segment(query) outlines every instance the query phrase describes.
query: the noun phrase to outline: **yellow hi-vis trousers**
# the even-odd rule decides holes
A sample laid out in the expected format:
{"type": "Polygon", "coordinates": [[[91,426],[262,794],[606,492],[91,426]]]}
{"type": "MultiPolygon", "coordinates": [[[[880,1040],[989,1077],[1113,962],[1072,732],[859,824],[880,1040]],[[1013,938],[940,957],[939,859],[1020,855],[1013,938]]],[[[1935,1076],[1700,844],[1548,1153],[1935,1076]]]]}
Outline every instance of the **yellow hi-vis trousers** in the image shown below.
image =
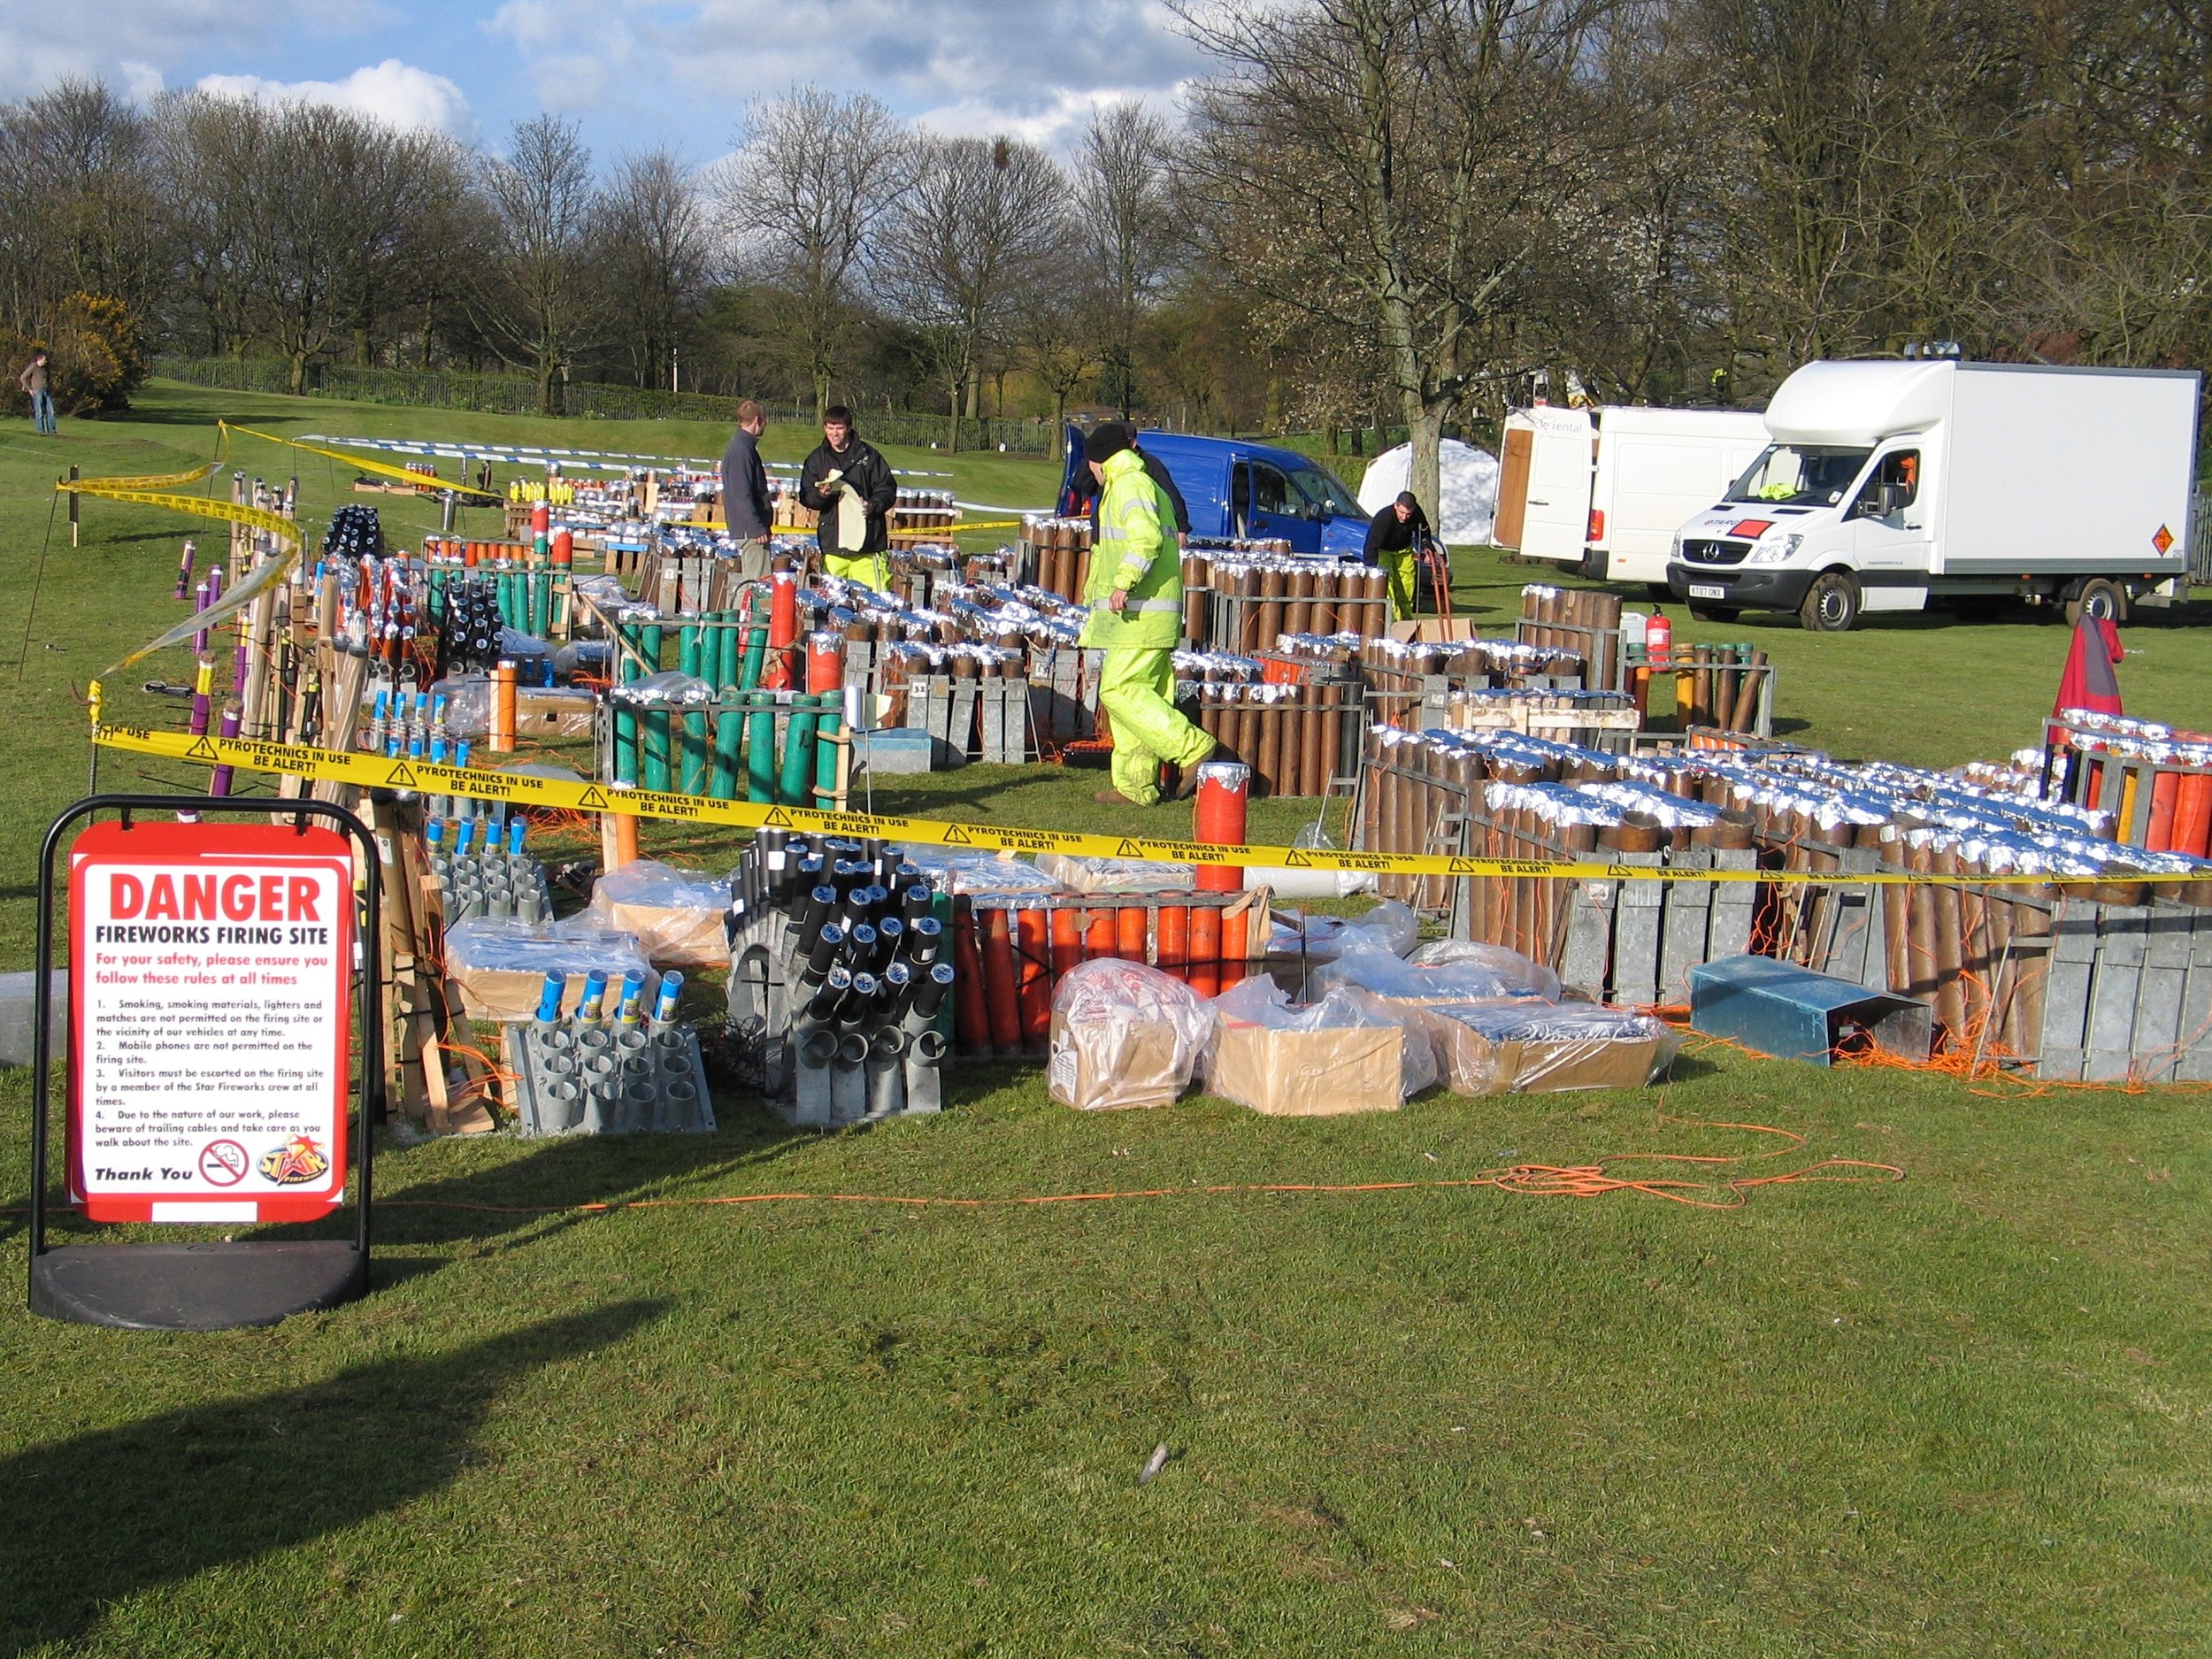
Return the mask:
{"type": "Polygon", "coordinates": [[[1114,788],[1134,804],[1149,805],[1159,800],[1158,769],[1163,761],[1187,767],[1202,762],[1213,750],[1216,741],[1177,710],[1173,703],[1173,672],[1171,648],[1115,648],[1105,651],[1098,700],[1110,718],[1112,741],[1111,777],[1114,788]]]}
{"type": "Polygon", "coordinates": [[[1418,562],[1417,554],[1409,550],[1380,552],[1378,556],[1387,576],[1389,607],[1393,620],[1409,618],[1416,613],[1418,562]]]}
{"type": "Polygon", "coordinates": [[[824,556],[825,567],[829,574],[864,586],[879,593],[888,593],[890,586],[887,564],[881,554],[847,554],[826,551],[824,556]]]}

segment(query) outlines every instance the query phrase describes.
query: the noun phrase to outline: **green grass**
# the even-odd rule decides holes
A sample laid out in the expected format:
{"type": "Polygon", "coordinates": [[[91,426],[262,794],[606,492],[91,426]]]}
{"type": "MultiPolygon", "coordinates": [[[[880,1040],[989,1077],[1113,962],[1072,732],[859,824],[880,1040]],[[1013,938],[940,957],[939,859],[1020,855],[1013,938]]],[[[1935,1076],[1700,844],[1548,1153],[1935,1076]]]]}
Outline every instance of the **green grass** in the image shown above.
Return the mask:
{"type": "MultiPolygon", "coordinates": [[[[266,1331],[193,1338],[107,1334],[0,1311],[0,1653],[120,1655],[1185,1654],[2150,1655],[2205,1650],[2212,1412],[2203,1240],[2212,1211],[2199,1093],[1982,1094],[1932,1075],[1807,1069],[1693,1048],[1663,1091],[1417,1102],[1395,1116],[1286,1123],[1202,1099],[1156,1112],[1090,1118],[1049,1105],[1033,1070],[962,1068],[948,1115],[864,1135],[795,1136],[754,1103],[726,1102],[717,1137],[534,1145],[500,1138],[380,1147],[379,1288],[363,1303],[266,1331]],[[1568,1164],[1617,1151],[1760,1151],[1748,1136],[1685,1120],[1763,1121],[1804,1133],[1806,1152],[1897,1164],[1901,1185],[1770,1187],[1717,1213],[1625,1194],[1581,1202],[1439,1187],[1352,1195],[1203,1194],[1217,1184],[1450,1180],[1517,1159],[1568,1164]],[[589,1201],[775,1192],[994,1195],[1156,1188],[1174,1195],[1096,1204],[968,1210],[818,1203],[539,1212],[589,1201]],[[1158,1442],[1175,1456],[1149,1486],[1135,1477],[1158,1442]]],[[[27,965],[35,839],[86,776],[82,718],[67,688],[165,622],[180,525],[155,511],[89,502],[83,548],[52,551],[13,718],[0,726],[7,868],[0,879],[0,968],[27,965]]],[[[2032,741],[2063,649],[2056,629],[1886,626],[1824,640],[1744,624],[1784,662],[1784,712],[1839,749],[1945,761],[2032,741]]],[[[327,430],[597,442],[610,428],[155,389],[139,421],[0,441],[0,632],[17,637],[57,465],[153,472],[211,452],[212,413],[327,430]]],[[[1181,809],[1111,816],[1089,804],[1093,777],[968,769],[879,799],[1020,823],[1184,825],[1181,809]]],[[[2185,631],[2147,628],[2123,675],[2144,710],[2202,721],[2208,692],[2185,631]]],[[[0,1205],[22,1202],[27,1083],[0,1076],[0,1205]]],[[[1506,608],[1526,571],[1466,557],[1463,603],[1506,608]]],[[[626,424],[614,448],[711,453],[714,434],[626,424]]],[[[975,500],[1041,500],[1033,464],[960,484],[975,500]]],[[[0,1216],[0,1271],[20,1285],[25,1246],[17,1213],[0,1216]]],[[[679,829],[650,843],[708,862],[728,843],[679,829]]],[[[312,519],[335,501],[317,462],[303,475],[312,519]]],[[[1286,834],[1297,810],[1262,803],[1255,833],[1286,834]]]]}

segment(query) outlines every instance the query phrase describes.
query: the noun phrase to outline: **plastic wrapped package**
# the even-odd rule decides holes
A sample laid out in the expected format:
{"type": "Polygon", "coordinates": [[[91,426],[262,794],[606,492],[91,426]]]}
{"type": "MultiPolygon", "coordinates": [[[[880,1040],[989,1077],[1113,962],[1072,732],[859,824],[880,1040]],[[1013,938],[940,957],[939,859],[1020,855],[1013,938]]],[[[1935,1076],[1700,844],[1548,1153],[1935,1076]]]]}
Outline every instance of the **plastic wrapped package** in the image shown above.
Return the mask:
{"type": "Polygon", "coordinates": [[[1195,883],[1195,866],[1185,864],[1045,853],[1038,856],[1035,865],[1041,872],[1058,881],[1066,891],[1082,894],[1128,894],[1191,890],[1195,883]]]}
{"type": "Polygon", "coordinates": [[[1681,1044],[1681,1035],[1659,1019],[1625,1010],[1525,998],[1459,1003],[1408,1005],[1408,1015],[1429,1029],[1448,1087],[1455,1094],[1475,1096],[1511,1093],[1644,1087],[1664,1076],[1681,1044]]]}
{"type": "Polygon", "coordinates": [[[1317,963],[1333,961],[1348,949],[1379,949],[1401,957],[1418,941],[1418,919],[1408,907],[1395,900],[1385,900],[1360,918],[1342,918],[1292,911],[1275,918],[1269,954],[1317,963]]]}
{"type": "Polygon", "coordinates": [[[588,689],[580,687],[526,686],[518,688],[516,696],[516,731],[518,737],[583,738],[593,735],[596,700],[588,689]]]}
{"type": "Polygon", "coordinates": [[[1428,1023],[1363,991],[1339,987],[1314,1004],[1293,1008],[1284,993],[1265,979],[1247,979],[1212,1002],[1217,1027],[1208,1063],[1209,1090],[1267,1115],[1316,1116],[1397,1109],[1402,1101],[1435,1084],[1439,1072],[1428,1023]]]}
{"type": "Polygon", "coordinates": [[[488,677],[480,673],[457,675],[434,681],[426,688],[434,706],[441,696],[445,700],[445,725],[449,736],[472,740],[483,737],[488,730],[492,698],[488,677]]]}
{"type": "Polygon", "coordinates": [[[657,967],[689,970],[728,967],[729,955],[725,924],[731,900],[732,879],[703,872],[680,870],[658,861],[640,859],[603,875],[596,880],[587,913],[597,926],[634,934],[645,955],[657,967]]]}
{"type": "Polygon", "coordinates": [[[649,997],[657,988],[657,979],[634,934],[576,925],[582,918],[546,926],[515,921],[479,918],[460,921],[447,931],[444,945],[448,976],[457,987],[471,1018],[511,1022],[534,1018],[547,972],[561,972],[571,977],[572,1002],[582,975],[597,969],[613,984],[632,971],[645,973],[649,997]]]}
{"type": "Polygon", "coordinates": [[[1471,953],[1453,960],[1425,965],[1402,959],[1390,952],[1354,943],[1342,949],[1335,961],[1315,969],[1310,988],[1317,995],[1338,985],[1359,987],[1394,1000],[1421,1002],[1474,1002],[1499,998],[1558,998],[1562,982],[1552,970],[1503,948],[1482,946],[1464,947],[1471,953]]]}
{"type": "Polygon", "coordinates": [[[1063,975],[1053,996],[1047,1084],[1053,1100],[1080,1110],[1106,1110],[1169,1105],[1184,1091],[1204,1056],[1214,1024],[1212,1010],[1187,986],[1164,973],[1141,964],[1110,958],[1085,962],[1063,975]]]}
{"type": "Polygon", "coordinates": [[[608,695],[615,700],[641,706],[686,706],[711,704],[717,701],[716,689],[703,679],[672,669],[626,684],[613,687],[608,695]]]}
{"type": "Polygon", "coordinates": [[[898,848],[905,861],[914,864],[940,887],[957,895],[1048,895],[1066,892],[1062,883],[1033,865],[1010,854],[989,851],[949,849],[940,846],[905,842],[898,848]]]}

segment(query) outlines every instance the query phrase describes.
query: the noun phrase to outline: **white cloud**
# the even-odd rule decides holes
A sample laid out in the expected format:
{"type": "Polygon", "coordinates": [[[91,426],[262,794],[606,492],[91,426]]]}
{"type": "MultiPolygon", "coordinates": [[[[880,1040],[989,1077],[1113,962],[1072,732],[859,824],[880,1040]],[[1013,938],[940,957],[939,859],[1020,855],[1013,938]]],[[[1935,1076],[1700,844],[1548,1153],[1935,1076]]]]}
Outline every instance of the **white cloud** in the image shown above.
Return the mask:
{"type": "Polygon", "coordinates": [[[150,102],[165,90],[164,76],[157,68],[140,61],[125,58],[117,64],[127,93],[134,101],[142,104],[150,102]]]}
{"type": "Polygon", "coordinates": [[[431,129],[465,137],[472,135],[476,123],[460,88],[451,79],[388,58],[379,64],[361,67],[342,80],[282,82],[250,74],[208,74],[196,83],[200,91],[276,102],[317,103],[356,111],[402,130],[431,129]]]}
{"type": "Polygon", "coordinates": [[[119,81],[136,96],[216,55],[235,58],[264,55],[302,36],[344,36],[391,23],[394,15],[384,0],[321,0],[307,8],[282,0],[76,0],[61,14],[25,0],[0,0],[0,98],[37,93],[70,76],[119,81]]]}
{"type": "Polygon", "coordinates": [[[1164,111],[1170,104],[1168,97],[1153,97],[1147,89],[1103,88],[1086,90],[1048,87],[1021,98],[972,97],[925,111],[914,118],[917,126],[926,131],[949,136],[1009,137],[1028,142],[1064,158],[1074,155],[1097,110],[1125,99],[1154,103],[1164,111]]]}

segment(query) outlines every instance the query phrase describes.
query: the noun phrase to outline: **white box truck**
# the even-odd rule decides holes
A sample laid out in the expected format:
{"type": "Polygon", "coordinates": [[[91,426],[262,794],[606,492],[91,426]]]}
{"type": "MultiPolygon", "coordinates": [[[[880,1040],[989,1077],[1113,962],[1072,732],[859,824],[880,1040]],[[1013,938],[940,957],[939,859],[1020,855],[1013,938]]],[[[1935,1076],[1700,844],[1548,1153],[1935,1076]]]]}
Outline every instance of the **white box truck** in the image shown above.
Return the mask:
{"type": "Polygon", "coordinates": [[[1539,407],[1509,413],[1503,431],[1497,515],[1493,541],[1528,557],[1567,564],[1591,577],[1664,588],[1673,535],[1686,517],[1716,501],[1767,444],[1769,434],[1759,414],[1737,411],[1609,405],[1593,410],[1539,407]]]}
{"type": "Polygon", "coordinates": [[[1933,603],[1971,614],[2014,599],[2118,619],[2139,596],[2172,597],[2186,583],[2200,380],[2199,373],[1922,360],[1812,362],[1793,373],[1774,394],[1764,420],[1772,441],[1718,503],[1681,525],[1668,567],[1669,591],[1703,619],[1730,621],[1745,610],[1794,611],[1809,631],[1846,631],[1867,611],[1920,610],[1933,603]]]}

